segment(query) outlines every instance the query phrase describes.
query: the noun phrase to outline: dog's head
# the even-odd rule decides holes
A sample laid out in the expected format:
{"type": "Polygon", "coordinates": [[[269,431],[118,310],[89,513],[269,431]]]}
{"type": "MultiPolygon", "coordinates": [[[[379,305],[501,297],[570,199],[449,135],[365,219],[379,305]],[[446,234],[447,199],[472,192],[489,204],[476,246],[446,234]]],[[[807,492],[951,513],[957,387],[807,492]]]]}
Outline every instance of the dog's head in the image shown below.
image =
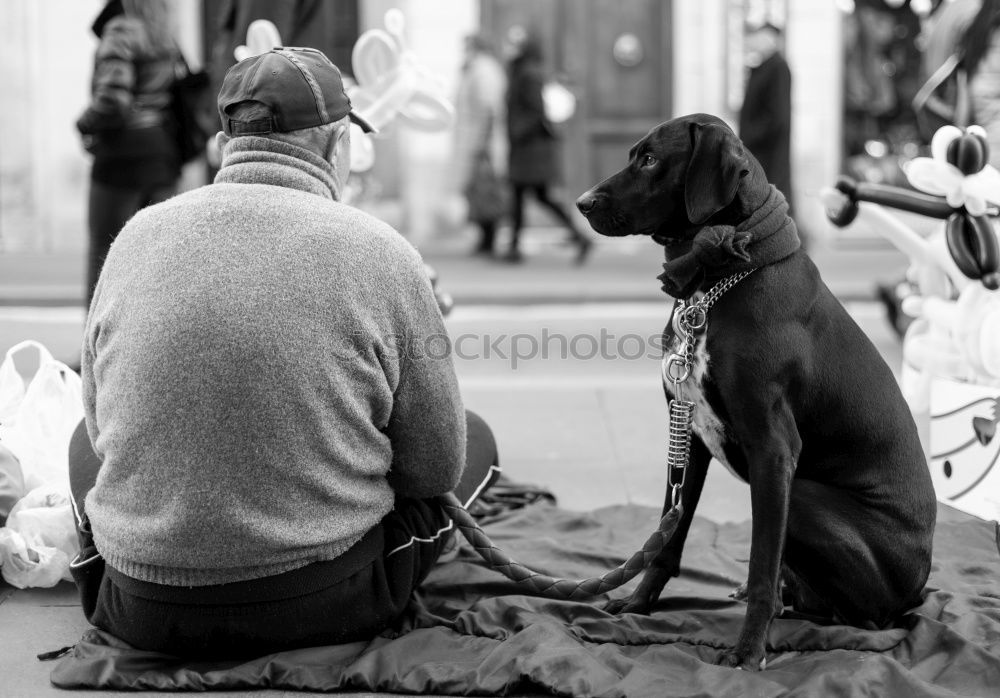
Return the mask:
{"type": "Polygon", "coordinates": [[[669,120],[654,128],[630,149],[628,166],[578,197],[576,204],[596,232],[606,236],[651,235],[660,242],[687,239],[693,236],[699,227],[736,203],[741,185],[748,174],[763,175],[760,166],[745,150],[740,140],[721,119],[707,114],[694,114],[669,120]]]}

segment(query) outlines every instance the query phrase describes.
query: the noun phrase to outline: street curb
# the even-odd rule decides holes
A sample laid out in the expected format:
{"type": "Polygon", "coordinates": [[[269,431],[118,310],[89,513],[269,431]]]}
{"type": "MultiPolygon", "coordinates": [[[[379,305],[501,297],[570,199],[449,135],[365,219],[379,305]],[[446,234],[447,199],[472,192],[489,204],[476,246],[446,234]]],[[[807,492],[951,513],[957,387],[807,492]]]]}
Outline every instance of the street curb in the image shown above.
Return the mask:
{"type": "MultiPolygon", "coordinates": [[[[453,292],[445,288],[457,306],[529,306],[545,304],[550,305],[578,305],[596,303],[646,303],[669,302],[669,298],[663,295],[653,296],[642,294],[609,295],[551,294],[519,294],[473,293],[453,292]]],[[[83,303],[82,298],[38,297],[15,297],[5,296],[0,288],[0,308],[21,307],[53,308],[66,307],[81,307],[83,303]]],[[[859,302],[871,302],[876,300],[875,293],[850,292],[843,294],[835,294],[842,303],[859,302]]]]}

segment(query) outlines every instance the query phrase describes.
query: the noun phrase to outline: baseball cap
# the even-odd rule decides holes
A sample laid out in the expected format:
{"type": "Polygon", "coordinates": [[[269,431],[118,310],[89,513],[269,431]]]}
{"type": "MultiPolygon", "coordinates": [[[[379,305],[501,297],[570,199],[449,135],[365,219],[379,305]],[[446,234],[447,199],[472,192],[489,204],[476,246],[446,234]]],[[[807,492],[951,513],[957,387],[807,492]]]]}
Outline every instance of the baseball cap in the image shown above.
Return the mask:
{"type": "Polygon", "coordinates": [[[218,97],[218,108],[224,132],[231,137],[293,131],[335,122],[347,115],[366,132],[375,132],[374,128],[354,111],[345,90],[340,70],[320,50],[300,47],[277,47],[268,52],[245,59],[232,66],[225,75],[218,97]],[[248,121],[233,120],[228,113],[232,107],[247,100],[257,102],[265,106],[271,115],[248,121]]]}

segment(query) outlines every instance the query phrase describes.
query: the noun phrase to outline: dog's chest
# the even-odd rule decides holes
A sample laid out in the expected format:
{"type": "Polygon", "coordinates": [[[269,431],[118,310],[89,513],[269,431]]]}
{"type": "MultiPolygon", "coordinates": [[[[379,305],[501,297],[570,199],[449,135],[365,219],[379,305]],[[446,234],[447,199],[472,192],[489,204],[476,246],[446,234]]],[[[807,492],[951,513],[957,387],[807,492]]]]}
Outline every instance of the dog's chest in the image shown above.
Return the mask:
{"type": "MultiPolygon", "coordinates": [[[[728,461],[725,451],[725,445],[728,440],[728,431],[710,403],[706,394],[706,387],[711,367],[711,358],[707,349],[706,334],[703,332],[696,337],[690,374],[680,385],[680,398],[694,403],[692,429],[707,447],[712,456],[726,467],[734,476],[740,477],[728,461]]],[[[684,349],[682,339],[673,332],[671,321],[664,331],[665,351],[662,363],[662,371],[665,389],[670,397],[675,398],[675,385],[667,376],[667,364],[672,354],[682,354],[684,349]]]]}

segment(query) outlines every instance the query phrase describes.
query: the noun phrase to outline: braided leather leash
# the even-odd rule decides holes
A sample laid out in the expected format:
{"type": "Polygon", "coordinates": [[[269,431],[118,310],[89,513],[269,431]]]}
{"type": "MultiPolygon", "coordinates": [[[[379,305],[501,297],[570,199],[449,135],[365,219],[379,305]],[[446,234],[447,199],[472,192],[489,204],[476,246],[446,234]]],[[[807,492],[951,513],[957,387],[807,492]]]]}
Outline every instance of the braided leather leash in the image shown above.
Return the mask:
{"type": "Polygon", "coordinates": [[[663,516],[657,529],[647,540],[640,550],[635,553],[623,564],[599,577],[577,580],[562,579],[539,573],[513,560],[493,543],[471,515],[453,494],[449,493],[438,498],[447,513],[479,555],[492,567],[511,580],[529,587],[536,595],[565,600],[577,600],[593,597],[623,585],[641,572],[672,536],[681,517],[682,510],[680,505],[673,507],[663,516]]]}

